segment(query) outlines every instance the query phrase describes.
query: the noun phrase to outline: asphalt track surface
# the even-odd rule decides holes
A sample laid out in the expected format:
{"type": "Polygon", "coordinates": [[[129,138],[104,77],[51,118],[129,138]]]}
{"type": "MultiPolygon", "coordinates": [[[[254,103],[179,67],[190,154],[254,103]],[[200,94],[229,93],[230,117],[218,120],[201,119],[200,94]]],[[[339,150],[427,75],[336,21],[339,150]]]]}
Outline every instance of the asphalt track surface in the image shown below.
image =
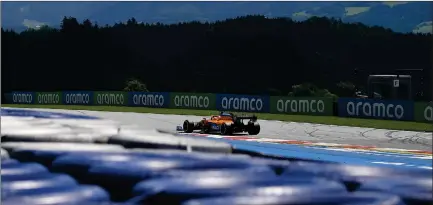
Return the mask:
{"type": "MultiPolygon", "coordinates": [[[[388,148],[411,149],[432,151],[432,133],[424,132],[403,131],[379,129],[327,125],[306,123],[301,123],[263,120],[258,119],[261,126],[261,133],[256,137],[264,138],[294,140],[299,140],[315,142],[344,144],[374,146],[384,148],[388,148]]],[[[35,110],[40,110],[62,112],[78,114],[83,114],[113,120],[125,125],[136,125],[142,128],[151,129],[161,129],[171,131],[175,131],[176,126],[182,124],[185,119],[196,121],[208,116],[167,115],[123,112],[107,112],[80,110],[39,109],[35,110]]]]}

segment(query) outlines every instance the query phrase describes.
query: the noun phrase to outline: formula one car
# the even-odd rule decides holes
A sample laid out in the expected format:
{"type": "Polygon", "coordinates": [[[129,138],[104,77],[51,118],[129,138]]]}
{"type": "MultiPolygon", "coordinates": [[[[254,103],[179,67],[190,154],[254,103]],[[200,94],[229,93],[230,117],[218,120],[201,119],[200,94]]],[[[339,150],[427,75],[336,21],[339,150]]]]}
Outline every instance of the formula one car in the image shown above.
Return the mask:
{"type": "Polygon", "coordinates": [[[260,126],[255,115],[249,116],[239,116],[232,114],[234,113],[221,112],[220,115],[211,116],[209,119],[204,118],[198,122],[193,122],[186,120],[184,121],[183,126],[178,126],[177,129],[178,131],[182,131],[186,133],[191,133],[196,130],[200,130],[202,134],[203,133],[216,133],[224,135],[228,135],[236,133],[248,132],[249,135],[255,135],[259,134],[260,130],[260,126]],[[244,120],[249,120],[245,125],[244,120]]]}

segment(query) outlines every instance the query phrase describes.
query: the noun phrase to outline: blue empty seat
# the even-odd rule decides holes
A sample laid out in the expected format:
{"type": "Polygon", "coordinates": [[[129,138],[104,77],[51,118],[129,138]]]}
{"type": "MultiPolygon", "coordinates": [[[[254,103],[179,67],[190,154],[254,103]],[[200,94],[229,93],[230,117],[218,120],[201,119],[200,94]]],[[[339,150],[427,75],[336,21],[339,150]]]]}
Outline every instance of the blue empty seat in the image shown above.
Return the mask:
{"type": "Polygon", "coordinates": [[[198,163],[189,161],[172,159],[147,159],[142,161],[126,163],[121,163],[111,162],[94,165],[91,169],[89,169],[86,182],[101,186],[110,192],[113,201],[124,200],[131,196],[132,187],[140,181],[154,177],[185,177],[216,176],[220,177],[227,176],[234,177],[232,176],[253,177],[259,176],[264,177],[275,176],[275,173],[268,167],[261,166],[244,169],[203,169],[207,167],[194,167],[198,163]]]}
{"type": "MultiPolygon", "coordinates": [[[[195,152],[187,152],[182,150],[172,149],[151,149],[135,148],[131,148],[133,149],[128,149],[135,153],[139,153],[139,154],[147,156],[160,157],[174,157],[179,158],[177,157],[185,158],[189,158],[194,157],[194,158],[198,157],[203,158],[212,158],[225,156],[226,157],[232,156],[232,155],[222,154],[209,153],[195,152]]],[[[234,156],[232,157],[247,158],[251,158],[247,155],[233,155],[234,156]]]]}
{"type": "MultiPolygon", "coordinates": [[[[125,202],[110,202],[112,201],[104,202],[100,202],[88,201],[82,202],[84,201],[78,201],[66,202],[62,201],[61,204],[62,205],[138,205],[136,204],[125,202]]],[[[38,201],[36,202],[32,202],[28,200],[21,198],[20,199],[6,200],[2,201],[2,205],[16,205],[16,203],[26,203],[25,205],[60,205],[60,203],[42,203],[42,204],[38,201]]]]}
{"type": "Polygon", "coordinates": [[[237,176],[246,177],[252,177],[256,176],[265,177],[269,177],[276,176],[272,169],[264,166],[257,166],[244,169],[216,169],[194,170],[183,170],[179,169],[167,171],[167,172],[160,173],[156,174],[161,177],[172,177],[176,178],[189,177],[209,177],[213,176],[218,177],[226,177],[224,176],[233,177],[237,176]]]}
{"type": "Polygon", "coordinates": [[[85,153],[84,155],[79,153],[72,153],[74,154],[69,154],[56,158],[52,163],[52,171],[57,172],[62,172],[67,173],[75,177],[82,179],[92,165],[94,165],[105,162],[132,162],[137,160],[137,157],[128,153],[114,153],[116,154],[108,153],[104,154],[100,153],[85,153]]]}
{"type": "Polygon", "coordinates": [[[57,172],[64,172],[72,175],[82,180],[90,167],[107,162],[119,163],[116,165],[122,167],[135,166],[147,167],[154,170],[158,169],[162,170],[172,169],[177,167],[181,167],[187,169],[201,169],[224,168],[247,168],[254,165],[247,160],[231,159],[228,157],[216,157],[203,159],[199,157],[194,157],[195,155],[186,158],[183,156],[175,156],[171,157],[165,156],[152,156],[140,153],[116,153],[112,154],[106,153],[95,153],[86,155],[76,154],[70,154],[59,157],[52,162],[52,171],[57,172]]]}
{"type": "Polygon", "coordinates": [[[214,197],[210,198],[192,199],[181,204],[183,205],[374,205],[405,205],[398,196],[388,194],[372,193],[341,193],[343,192],[336,193],[320,192],[304,194],[301,191],[300,194],[296,193],[292,194],[289,193],[283,194],[274,193],[257,195],[231,196],[214,197]]]}
{"type": "Polygon", "coordinates": [[[1,159],[4,160],[4,159],[8,159],[9,157],[9,156],[8,152],[4,149],[0,148],[1,159]]]}
{"type": "Polygon", "coordinates": [[[35,150],[24,149],[22,150],[18,150],[11,153],[11,157],[15,159],[19,160],[23,162],[37,162],[47,167],[50,167],[53,160],[57,158],[59,156],[69,153],[68,151],[49,151],[41,150],[43,151],[35,150]]]}
{"type": "Polygon", "coordinates": [[[419,177],[426,176],[431,178],[433,172],[426,170],[416,170],[398,169],[394,169],[379,167],[360,166],[354,165],[348,165],[333,163],[322,163],[300,162],[290,164],[283,173],[284,176],[306,175],[310,175],[319,176],[341,181],[345,183],[349,190],[354,190],[358,188],[362,181],[368,179],[373,178],[377,178],[389,176],[415,176],[419,177]]]}
{"type": "Polygon", "coordinates": [[[2,142],[2,148],[10,152],[21,150],[26,149],[24,150],[55,151],[110,151],[125,150],[122,146],[117,145],[99,144],[95,144],[64,142],[2,142]]]}
{"type": "Polygon", "coordinates": [[[27,174],[9,175],[3,175],[1,176],[1,180],[4,182],[14,181],[25,180],[30,180],[44,178],[49,177],[53,175],[53,173],[47,171],[47,172],[34,173],[27,174]]]}
{"type": "Polygon", "coordinates": [[[177,204],[189,199],[216,196],[228,195],[241,192],[256,187],[266,187],[285,186],[287,192],[297,187],[300,188],[307,188],[322,192],[330,192],[334,193],[339,192],[346,192],[346,189],[343,184],[333,181],[326,180],[318,178],[282,178],[274,176],[245,175],[223,176],[212,175],[206,176],[197,176],[189,175],[189,176],[154,179],[141,182],[136,185],[133,190],[134,195],[137,196],[134,200],[147,204],[177,204]]]}
{"type": "Polygon", "coordinates": [[[10,163],[3,165],[2,163],[1,172],[1,177],[4,178],[10,177],[19,178],[23,178],[23,179],[31,175],[45,174],[49,171],[43,166],[37,163],[10,163]]]}
{"type": "Polygon", "coordinates": [[[8,158],[9,159],[2,159],[1,161],[1,165],[2,167],[6,167],[10,164],[17,164],[20,162],[18,161],[17,160],[8,158]]]}
{"type": "Polygon", "coordinates": [[[361,191],[370,191],[392,193],[400,196],[408,205],[417,204],[433,204],[433,198],[432,191],[433,181],[431,177],[426,177],[408,176],[404,177],[396,176],[392,176],[388,177],[384,177],[371,179],[363,181],[359,189],[361,191]]]}
{"type": "Polygon", "coordinates": [[[2,204],[22,204],[29,205],[27,204],[36,205],[42,205],[77,204],[99,204],[95,202],[99,202],[105,204],[109,204],[109,195],[102,189],[100,187],[88,185],[79,186],[73,187],[69,189],[63,189],[55,191],[43,193],[35,194],[31,194],[24,196],[20,196],[12,197],[3,201],[2,199],[2,204]]]}
{"type": "Polygon", "coordinates": [[[267,159],[260,158],[256,157],[250,159],[251,163],[253,163],[257,165],[265,165],[270,167],[276,172],[280,174],[286,167],[290,166],[293,162],[286,160],[267,159]]]}
{"type": "Polygon", "coordinates": [[[219,140],[207,139],[202,137],[192,136],[177,136],[173,133],[164,132],[156,130],[137,130],[131,129],[125,128],[127,129],[121,129],[117,135],[109,138],[107,142],[109,144],[115,144],[122,145],[127,148],[148,148],[171,149],[175,149],[187,151],[188,150],[193,151],[219,153],[232,153],[232,146],[228,143],[223,142],[219,140]]]}
{"type": "Polygon", "coordinates": [[[83,153],[81,154],[97,152],[104,153],[111,152],[126,152],[126,150],[120,146],[116,145],[89,144],[77,143],[57,143],[27,142],[6,142],[3,146],[8,148],[11,153],[11,157],[19,160],[25,162],[29,162],[29,161],[41,163],[45,166],[51,166],[52,161],[59,156],[72,153],[83,153]]]}
{"type": "Polygon", "coordinates": [[[361,177],[365,176],[370,177],[377,177],[393,175],[401,175],[399,176],[408,175],[427,176],[431,176],[432,172],[431,170],[413,169],[394,169],[382,167],[352,165],[350,165],[335,163],[319,163],[305,162],[299,161],[301,162],[292,163],[287,169],[286,173],[290,175],[290,174],[299,172],[312,173],[316,175],[320,175],[332,177],[340,177],[344,176],[357,177],[361,177]]]}
{"type": "Polygon", "coordinates": [[[91,155],[98,154],[105,154],[103,153],[114,154],[107,151],[78,151],[72,150],[74,151],[68,150],[35,150],[23,149],[21,150],[17,150],[11,153],[12,158],[19,159],[17,160],[28,162],[30,161],[37,162],[47,167],[51,166],[53,161],[58,157],[69,154],[77,154],[84,155],[93,154],[91,155]]]}
{"type": "MultiPolygon", "coordinates": [[[[267,159],[279,157],[260,153],[262,149],[243,149],[244,145],[228,139],[212,139],[174,134],[167,132],[147,131],[124,126],[120,127],[107,121],[81,121],[71,116],[63,116],[52,113],[37,112],[44,120],[27,111],[12,111],[12,116],[25,116],[29,118],[15,117],[7,117],[3,138],[12,142],[1,142],[1,154],[2,204],[44,205],[53,204],[79,205],[178,204],[249,204],[346,205],[413,205],[433,204],[432,189],[432,171],[417,169],[392,169],[381,167],[357,166],[301,159],[290,157],[283,161],[267,159]],[[108,144],[66,143],[62,142],[38,142],[42,140],[53,141],[70,141],[114,143],[108,144]],[[24,140],[37,142],[17,142],[24,140]]],[[[410,163],[421,167],[424,163],[417,159],[410,163]]],[[[296,153],[297,148],[293,147],[292,154],[302,158],[302,153],[296,153]]],[[[374,154],[363,159],[376,159],[374,154]]],[[[334,155],[347,153],[333,151],[334,155]]],[[[400,159],[396,156],[391,161],[396,162],[400,159]]],[[[286,145],[279,145],[283,150],[286,145]]],[[[429,168],[428,162],[424,168],[429,168]]]]}
{"type": "Polygon", "coordinates": [[[179,150],[165,149],[143,149],[133,148],[135,149],[131,149],[132,153],[139,154],[139,155],[144,157],[163,158],[174,158],[187,159],[198,160],[196,159],[205,160],[218,160],[223,161],[228,160],[232,161],[237,160],[250,160],[253,158],[249,155],[235,154],[209,153],[197,152],[187,152],[179,150]]]}
{"type": "Polygon", "coordinates": [[[76,181],[68,175],[58,174],[45,174],[38,177],[30,176],[35,178],[20,180],[16,180],[10,179],[6,180],[2,178],[2,185],[1,183],[2,191],[2,197],[3,199],[15,196],[36,195],[43,195],[51,192],[56,191],[73,188],[77,185],[76,181]]]}

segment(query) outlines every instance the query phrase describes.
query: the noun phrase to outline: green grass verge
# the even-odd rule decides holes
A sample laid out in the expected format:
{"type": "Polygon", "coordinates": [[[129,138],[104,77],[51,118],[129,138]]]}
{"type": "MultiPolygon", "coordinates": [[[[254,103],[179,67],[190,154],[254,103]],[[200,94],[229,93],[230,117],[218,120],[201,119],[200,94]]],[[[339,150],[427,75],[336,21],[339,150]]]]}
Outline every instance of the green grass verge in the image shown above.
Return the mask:
{"type": "MultiPolygon", "coordinates": [[[[353,118],[345,118],[333,116],[320,116],[298,115],[272,114],[260,113],[256,113],[259,119],[288,121],[299,122],[303,122],[323,124],[364,127],[375,128],[399,130],[424,131],[433,131],[433,125],[428,123],[384,120],[363,119],[353,118]]],[[[138,107],[105,106],[90,106],[68,105],[27,105],[7,104],[3,104],[2,107],[31,108],[45,108],[58,109],[81,110],[103,111],[120,112],[154,113],[159,114],[168,114],[193,115],[206,116],[216,114],[218,111],[206,110],[197,110],[175,109],[154,108],[138,107]]]]}

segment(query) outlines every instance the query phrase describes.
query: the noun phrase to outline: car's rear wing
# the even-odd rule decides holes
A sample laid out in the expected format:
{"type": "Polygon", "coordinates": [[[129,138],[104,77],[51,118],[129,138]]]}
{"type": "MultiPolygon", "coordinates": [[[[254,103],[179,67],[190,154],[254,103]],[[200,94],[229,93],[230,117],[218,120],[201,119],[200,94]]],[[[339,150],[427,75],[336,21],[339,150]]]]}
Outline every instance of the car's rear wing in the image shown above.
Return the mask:
{"type": "Polygon", "coordinates": [[[257,120],[257,116],[253,115],[251,116],[238,116],[235,118],[242,120],[249,120],[256,121],[257,120]]]}

